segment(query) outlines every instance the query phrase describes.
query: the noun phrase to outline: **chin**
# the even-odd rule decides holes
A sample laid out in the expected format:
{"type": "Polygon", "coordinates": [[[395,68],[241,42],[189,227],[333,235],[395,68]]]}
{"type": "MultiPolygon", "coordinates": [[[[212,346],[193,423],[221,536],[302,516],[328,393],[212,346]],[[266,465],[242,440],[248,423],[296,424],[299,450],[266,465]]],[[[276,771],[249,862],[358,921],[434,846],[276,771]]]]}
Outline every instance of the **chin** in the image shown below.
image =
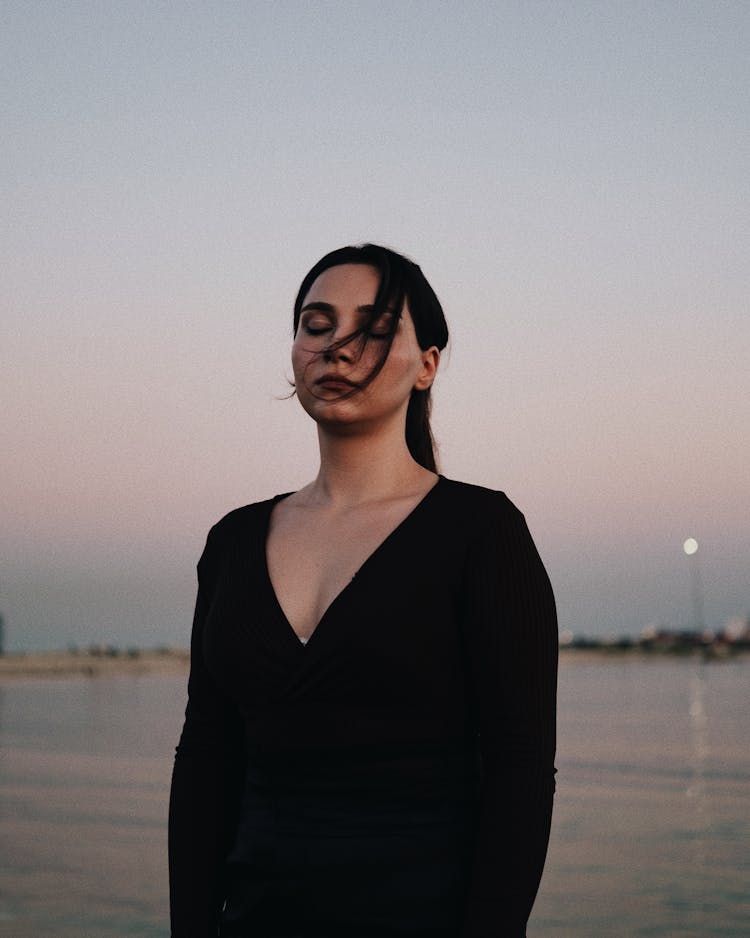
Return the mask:
{"type": "Polygon", "coordinates": [[[317,423],[324,425],[335,425],[353,423],[360,421],[362,416],[356,407],[350,400],[329,400],[314,399],[307,401],[301,402],[306,413],[317,423]]]}

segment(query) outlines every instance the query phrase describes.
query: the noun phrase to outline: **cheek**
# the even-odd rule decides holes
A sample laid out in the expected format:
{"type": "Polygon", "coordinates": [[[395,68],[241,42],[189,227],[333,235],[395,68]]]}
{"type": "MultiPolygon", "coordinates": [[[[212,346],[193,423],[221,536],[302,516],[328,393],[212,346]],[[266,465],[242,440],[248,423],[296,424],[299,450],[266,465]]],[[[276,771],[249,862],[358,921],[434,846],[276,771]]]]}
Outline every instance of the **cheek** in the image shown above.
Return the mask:
{"type": "Polygon", "coordinates": [[[291,360],[293,369],[296,375],[304,370],[315,355],[309,350],[304,348],[301,342],[295,341],[292,347],[291,356],[291,360]]]}
{"type": "Polygon", "coordinates": [[[394,343],[383,370],[388,372],[391,380],[395,382],[413,383],[419,368],[419,359],[412,349],[404,344],[398,346],[394,343]]]}

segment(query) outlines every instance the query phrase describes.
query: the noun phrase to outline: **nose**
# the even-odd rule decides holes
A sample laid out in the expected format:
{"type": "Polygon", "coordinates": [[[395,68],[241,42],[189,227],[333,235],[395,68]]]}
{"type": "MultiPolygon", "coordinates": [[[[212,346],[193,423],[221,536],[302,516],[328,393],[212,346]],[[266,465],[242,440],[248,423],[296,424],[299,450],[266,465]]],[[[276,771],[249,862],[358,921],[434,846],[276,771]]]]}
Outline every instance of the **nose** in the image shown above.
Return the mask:
{"type": "Polygon", "coordinates": [[[357,357],[354,347],[357,343],[359,337],[355,337],[350,341],[342,345],[337,345],[338,342],[346,338],[346,333],[338,331],[333,336],[330,344],[323,351],[323,357],[328,362],[343,361],[347,363],[353,363],[357,357]]]}

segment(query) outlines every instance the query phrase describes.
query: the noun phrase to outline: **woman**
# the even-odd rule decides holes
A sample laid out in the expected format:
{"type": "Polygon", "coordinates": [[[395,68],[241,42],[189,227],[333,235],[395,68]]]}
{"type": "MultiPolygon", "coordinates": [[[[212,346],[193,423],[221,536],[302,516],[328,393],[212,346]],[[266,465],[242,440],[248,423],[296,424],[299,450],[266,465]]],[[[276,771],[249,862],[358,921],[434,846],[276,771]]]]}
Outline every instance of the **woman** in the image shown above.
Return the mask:
{"type": "Polygon", "coordinates": [[[316,479],[301,489],[233,511],[212,528],[201,559],[185,723],[177,750],[170,802],[170,881],[173,938],[304,936],[360,938],[494,938],[523,936],[544,864],[553,800],[557,647],[555,608],[550,584],[521,514],[502,493],[448,479],[436,473],[429,419],[430,390],[448,334],[441,306],[417,264],[387,249],[368,244],[326,254],[305,277],[295,302],[292,358],[296,395],[318,427],[320,466],[316,479]]]}

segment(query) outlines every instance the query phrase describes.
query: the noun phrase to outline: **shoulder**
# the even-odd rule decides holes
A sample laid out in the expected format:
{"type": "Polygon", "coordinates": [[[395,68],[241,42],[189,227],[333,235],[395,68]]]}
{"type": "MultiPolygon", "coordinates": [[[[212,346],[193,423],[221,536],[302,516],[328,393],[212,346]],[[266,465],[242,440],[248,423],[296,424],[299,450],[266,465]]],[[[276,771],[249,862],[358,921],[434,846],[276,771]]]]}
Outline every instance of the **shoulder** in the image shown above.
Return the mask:
{"type": "Polygon", "coordinates": [[[502,584],[512,584],[514,589],[533,588],[537,597],[552,595],[550,582],[523,513],[503,492],[472,484],[446,480],[449,484],[449,494],[456,511],[451,516],[451,522],[464,532],[465,556],[465,570],[483,579],[485,585],[491,581],[498,587],[502,584]],[[490,579],[486,578],[487,571],[491,571],[490,579]]]}
{"type": "Polygon", "coordinates": [[[522,521],[524,516],[517,506],[510,500],[504,491],[492,489],[484,486],[450,479],[443,477],[443,485],[446,505],[448,511],[464,519],[471,529],[484,529],[504,521],[510,524],[522,521]]]}
{"type": "Polygon", "coordinates": [[[511,557],[536,556],[536,549],[523,513],[504,492],[479,485],[446,479],[443,518],[456,541],[463,544],[471,559],[478,555],[511,557]]]}
{"type": "Polygon", "coordinates": [[[260,522],[263,517],[269,513],[278,496],[274,497],[235,508],[226,513],[211,527],[209,535],[215,537],[229,535],[238,530],[245,530],[260,522]]]}
{"type": "Polygon", "coordinates": [[[277,495],[270,498],[232,509],[220,518],[209,530],[204,554],[220,552],[230,546],[236,544],[239,539],[253,538],[255,534],[265,530],[268,517],[274,504],[283,496],[277,495]]]}

